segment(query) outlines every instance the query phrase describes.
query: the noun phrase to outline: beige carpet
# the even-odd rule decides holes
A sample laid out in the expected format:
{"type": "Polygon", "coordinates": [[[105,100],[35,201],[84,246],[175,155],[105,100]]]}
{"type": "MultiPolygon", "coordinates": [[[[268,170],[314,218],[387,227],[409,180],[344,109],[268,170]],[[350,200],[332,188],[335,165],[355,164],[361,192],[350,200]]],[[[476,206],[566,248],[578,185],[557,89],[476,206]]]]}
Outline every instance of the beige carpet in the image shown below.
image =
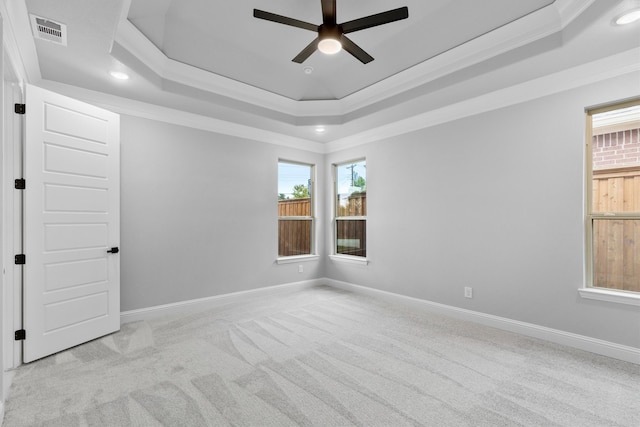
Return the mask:
{"type": "Polygon", "coordinates": [[[513,334],[326,287],[318,287],[299,292],[235,303],[183,315],[123,325],[120,332],[19,368],[6,403],[4,426],[298,426],[599,426],[640,427],[640,366],[513,334]]]}

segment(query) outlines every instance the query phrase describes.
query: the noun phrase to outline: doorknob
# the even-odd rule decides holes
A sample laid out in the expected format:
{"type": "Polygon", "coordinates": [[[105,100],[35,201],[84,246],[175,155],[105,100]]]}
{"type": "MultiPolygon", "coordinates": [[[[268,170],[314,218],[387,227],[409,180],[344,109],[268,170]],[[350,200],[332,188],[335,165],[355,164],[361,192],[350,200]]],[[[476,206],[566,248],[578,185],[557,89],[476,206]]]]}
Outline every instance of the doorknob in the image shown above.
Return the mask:
{"type": "Polygon", "coordinates": [[[113,247],[109,250],[107,250],[107,253],[113,253],[115,254],[119,252],[119,248],[117,247],[113,247]]]}

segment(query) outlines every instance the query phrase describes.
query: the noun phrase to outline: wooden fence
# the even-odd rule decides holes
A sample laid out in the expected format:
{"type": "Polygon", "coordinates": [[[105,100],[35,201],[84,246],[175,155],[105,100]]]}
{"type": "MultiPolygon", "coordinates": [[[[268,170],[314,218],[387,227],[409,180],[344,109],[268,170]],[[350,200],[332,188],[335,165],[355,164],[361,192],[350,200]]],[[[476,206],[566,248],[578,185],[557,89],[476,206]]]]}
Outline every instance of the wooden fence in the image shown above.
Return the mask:
{"type": "Polygon", "coordinates": [[[310,198],[302,198],[298,199],[294,199],[278,200],[278,216],[311,216],[311,209],[310,198]]]}
{"type": "MultiPolygon", "coordinates": [[[[311,244],[311,239],[312,221],[308,219],[280,219],[278,226],[278,256],[290,256],[310,254],[311,244]]],[[[278,216],[283,217],[311,217],[311,207],[310,198],[295,199],[279,200],[278,205],[278,216]]]]}
{"type": "Polygon", "coordinates": [[[341,254],[366,257],[366,220],[338,220],[336,226],[336,234],[337,244],[336,253],[341,254]]]}
{"type": "Polygon", "coordinates": [[[311,241],[312,220],[279,220],[278,241],[278,256],[290,256],[311,254],[311,241]]]}
{"type": "Polygon", "coordinates": [[[598,170],[593,172],[593,212],[640,212],[640,167],[629,167],[616,169],[598,170]]]}
{"type": "MultiPolygon", "coordinates": [[[[312,221],[308,219],[280,219],[278,226],[278,256],[291,256],[309,254],[311,249],[311,243],[312,221]]],[[[342,220],[338,222],[336,233],[338,244],[337,253],[361,256],[366,256],[366,220],[342,220]]],[[[296,199],[278,200],[278,217],[307,217],[311,216],[310,198],[296,199]]],[[[347,199],[347,203],[338,207],[340,216],[366,216],[366,193],[358,193],[352,195],[347,199]]]]}
{"type": "MultiPolygon", "coordinates": [[[[593,225],[593,263],[594,275],[593,282],[594,286],[640,292],[640,219],[595,219],[593,225]]],[[[625,168],[593,171],[593,212],[640,212],[640,167],[625,168]]]]}
{"type": "Polygon", "coordinates": [[[366,191],[361,193],[355,193],[350,195],[346,200],[346,204],[342,203],[338,203],[338,216],[366,216],[367,208],[367,202],[366,191]]]}

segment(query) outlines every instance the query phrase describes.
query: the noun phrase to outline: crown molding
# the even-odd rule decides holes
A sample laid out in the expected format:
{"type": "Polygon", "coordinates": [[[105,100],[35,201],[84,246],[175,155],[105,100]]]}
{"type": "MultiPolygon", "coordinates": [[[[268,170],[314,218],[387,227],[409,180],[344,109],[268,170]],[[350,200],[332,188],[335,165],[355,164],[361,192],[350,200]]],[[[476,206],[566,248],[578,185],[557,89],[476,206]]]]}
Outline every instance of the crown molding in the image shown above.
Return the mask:
{"type": "Polygon", "coordinates": [[[123,2],[123,11],[115,37],[116,42],[161,78],[170,81],[241,101],[296,117],[315,117],[345,115],[385,100],[397,94],[411,90],[449,74],[561,31],[596,0],[557,0],[550,5],[421,63],[339,100],[297,101],[173,60],[167,57],[132,24],[126,18],[130,4],[129,0],[123,2]]]}
{"type": "Polygon", "coordinates": [[[42,80],[38,86],[80,100],[116,113],[163,122],[255,141],[288,147],[318,153],[325,153],[325,144],[293,136],[280,132],[276,132],[211,117],[135,100],[49,80],[42,80]]]}
{"type": "MultiPolygon", "coordinates": [[[[394,137],[404,134],[471,116],[544,97],[590,84],[595,83],[627,74],[640,72],[640,48],[635,48],[624,52],[531,80],[460,102],[452,104],[433,110],[421,113],[393,123],[371,128],[357,134],[331,141],[326,144],[326,152],[330,153],[361,145],[394,137]]],[[[640,85],[634,93],[629,93],[630,97],[640,96],[640,85]]]]}
{"type": "MultiPolygon", "coordinates": [[[[245,125],[120,97],[51,81],[43,80],[40,86],[119,113],[213,132],[317,153],[326,154],[390,138],[516,104],[536,99],[631,73],[637,73],[640,79],[640,64],[637,60],[640,55],[640,48],[635,48],[624,52],[571,68],[437,109],[419,113],[405,119],[365,130],[349,136],[332,140],[326,143],[321,143],[288,135],[282,132],[274,132],[245,125]]],[[[628,96],[640,96],[640,86],[637,91],[628,96]]]]}
{"type": "Polygon", "coordinates": [[[31,31],[31,26],[27,9],[26,4],[24,0],[2,0],[0,3],[0,14],[3,18],[3,47],[16,76],[21,84],[26,83],[35,83],[41,80],[40,68],[35,45],[31,31]]]}

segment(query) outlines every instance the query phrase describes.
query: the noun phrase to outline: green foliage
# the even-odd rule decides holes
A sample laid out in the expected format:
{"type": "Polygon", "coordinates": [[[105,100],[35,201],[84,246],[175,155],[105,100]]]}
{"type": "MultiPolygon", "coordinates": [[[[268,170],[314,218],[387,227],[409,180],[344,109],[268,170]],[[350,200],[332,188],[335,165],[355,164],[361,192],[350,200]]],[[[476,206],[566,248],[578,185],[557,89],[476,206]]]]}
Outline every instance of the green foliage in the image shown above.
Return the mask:
{"type": "Polygon", "coordinates": [[[298,184],[300,185],[295,185],[293,188],[293,197],[296,199],[307,198],[311,197],[310,196],[307,185],[302,184],[298,184]]]}
{"type": "Polygon", "coordinates": [[[359,176],[354,180],[353,185],[355,187],[357,187],[361,190],[359,191],[364,191],[366,188],[366,180],[361,176],[359,176]]]}
{"type": "Polygon", "coordinates": [[[285,194],[283,193],[279,193],[278,196],[278,200],[285,200],[287,199],[285,194]]]}

